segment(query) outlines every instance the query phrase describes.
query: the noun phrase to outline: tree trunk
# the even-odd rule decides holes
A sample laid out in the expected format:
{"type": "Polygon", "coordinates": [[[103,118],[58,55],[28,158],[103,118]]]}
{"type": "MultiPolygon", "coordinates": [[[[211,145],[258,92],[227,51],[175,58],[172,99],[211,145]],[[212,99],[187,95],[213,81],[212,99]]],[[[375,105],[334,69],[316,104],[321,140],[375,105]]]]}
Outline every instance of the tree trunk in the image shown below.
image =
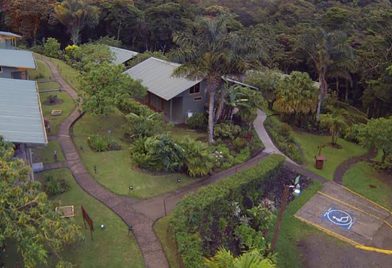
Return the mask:
{"type": "Polygon", "coordinates": [[[120,40],[120,34],[122,26],[122,23],[119,23],[119,24],[117,32],[117,40],[120,40]]]}
{"type": "Polygon", "coordinates": [[[78,45],[79,43],[80,33],[80,29],[78,27],[74,27],[71,31],[71,40],[74,45],[78,45]]]}
{"type": "Polygon", "coordinates": [[[349,88],[349,83],[350,82],[346,81],[345,92],[345,102],[348,102],[349,88]]]}
{"type": "Polygon", "coordinates": [[[218,106],[215,119],[215,123],[221,118],[224,106],[225,94],[225,93],[222,88],[222,91],[220,95],[218,106]]]}
{"type": "Polygon", "coordinates": [[[209,94],[209,103],[208,112],[209,110],[208,119],[208,140],[209,144],[213,144],[214,142],[214,123],[215,123],[214,119],[215,113],[214,114],[215,102],[215,97],[216,91],[219,85],[220,79],[219,75],[218,77],[212,77],[208,79],[207,80],[207,90],[209,94]]]}
{"type": "Polygon", "coordinates": [[[317,121],[319,121],[321,112],[322,103],[327,92],[328,88],[328,86],[325,77],[325,72],[323,71],[321,71],[319,75],[320,90],[318,98],[318,102],[316,116],[317,121]]]}

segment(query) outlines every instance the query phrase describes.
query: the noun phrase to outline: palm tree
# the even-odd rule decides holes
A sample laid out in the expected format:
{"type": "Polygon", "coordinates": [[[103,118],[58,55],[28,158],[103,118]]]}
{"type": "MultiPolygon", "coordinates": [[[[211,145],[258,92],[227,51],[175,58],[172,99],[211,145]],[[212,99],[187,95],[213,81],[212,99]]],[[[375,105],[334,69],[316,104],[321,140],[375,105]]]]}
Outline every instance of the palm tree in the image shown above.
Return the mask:
{"type": "MultiPolygon", "coordinates": [[[[175,34],[174,41],[179,47],[173,54],[179,61],[185,63],[176,70],[175,75],[178,75],[193,78],[205,79],[207,85],[206,86],[209,97],[208,137],[209,143],[214,143],[213,133],[216,116],[215,115],[215,99],[217,90],[221,83],[222,76],[230,74],[240,74],[256,63],[255,58],[250,52],[259,51],[250,47],[256,47],[256,41],[252,42],[250,37],[242,35],[238,32],[230,32],[227,25],[232,21],[232,17],[226,15],[222,15],[214,18],[206,17],[199,18],[196,25],[196,29],[192,31],[175,34]]],[[[221,98],[222,103],[225,100],[221,98]]]]}
{"type": "Polygon", "coordinates": [[[319,27],[317,28],[307,28],[305,33],[300,36],[297,43],[297,48],[302,51],[308,56],[308,60],[314,65],[317,74],[320,87],[316,117],[318,120],[320,117],[322,103],[328,91],[327,76],[330,68],[340,62],[345,62],[346,67],[353,57],[353,48],[349,45],[347,35],[341,31],[327,32],[319,27]]]}
{"type": "Polygon", "coordinates": [[[269,259],[263,257],[257,250],[252,250],[247,252],[243,254],[238,257],[234,257],[231,252],[225,249],[220,249],[215,256],[210,259],[205,259],[205,266],[208,268],[273,268],[277,266],[269,259]]]}
{"type": "Polygon", "coordinates": [[[339,132],[346,128],[347,124],[345,120],[341,115],[334,113],[332,114],[324,114],[320,115],[320,123],[322,127],[328,128],[332,138],[331,142],[333,145],[337,145],[337,141],[339,134],[339,132]]]}
{"type": "Polygon", "coordinates": [[[80,40],[80,31],[86,26],[92,26],[98,24],[99,14],[100,11],[98,7],[91,5],[88,1],[84,0],[65,0],[60,3],[57,3],[54,7],[54,17],[64,25],[67,29],[71,36],[71,40],[74,44],[78,44],[80,40]]]}

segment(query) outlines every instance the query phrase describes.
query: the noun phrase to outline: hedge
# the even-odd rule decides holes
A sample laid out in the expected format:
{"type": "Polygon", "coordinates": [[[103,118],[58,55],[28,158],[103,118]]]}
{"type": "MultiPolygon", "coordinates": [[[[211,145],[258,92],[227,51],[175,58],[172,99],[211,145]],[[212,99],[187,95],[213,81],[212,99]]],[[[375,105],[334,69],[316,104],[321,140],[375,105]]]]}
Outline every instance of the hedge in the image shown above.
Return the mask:
{"type": "Polygon", "coordinates": [[[184,267],[191,268],[201,267],[203,262],[203,256],[214,254],[214,252],[209,252],[206,254],[202,239],[201,232],[205,232],[205,225],[206,219],[210,219],[219,215],[224,215],[229,216],[225,212],[229,211],[228,207],[235,201],[239,204],[243,204],[244,198],[251,196],[261,198],[263,186],[263,182],[267,179],[274,179],[280,170],[284,162],[284,157],[277,155],[271,155],[264,159],[255,167],[237,173],[225,179],[207,187],[203,188],[196,193],[184,199],[179,203],[174,211],[170,226],[174,233],[179,253],[184,267]]]}

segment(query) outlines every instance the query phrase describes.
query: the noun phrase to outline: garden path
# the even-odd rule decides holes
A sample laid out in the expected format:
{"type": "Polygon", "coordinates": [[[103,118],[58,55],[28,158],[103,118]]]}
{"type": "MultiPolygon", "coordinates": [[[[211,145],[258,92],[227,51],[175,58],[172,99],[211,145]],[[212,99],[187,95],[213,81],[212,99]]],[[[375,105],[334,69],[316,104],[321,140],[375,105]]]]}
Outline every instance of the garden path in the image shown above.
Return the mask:
{"type": "Polygon", "coordinates": [[[339,184],[343,184],[343,179],[344,175],[351,167],[360,162],[364,161],[368,161],[376,157],[377,155],[377,151],[373,148],[366,153],[366,154],[350,158],[345,161],[339,165],[336,169],[334,173],[333,181],[339,184]]]}

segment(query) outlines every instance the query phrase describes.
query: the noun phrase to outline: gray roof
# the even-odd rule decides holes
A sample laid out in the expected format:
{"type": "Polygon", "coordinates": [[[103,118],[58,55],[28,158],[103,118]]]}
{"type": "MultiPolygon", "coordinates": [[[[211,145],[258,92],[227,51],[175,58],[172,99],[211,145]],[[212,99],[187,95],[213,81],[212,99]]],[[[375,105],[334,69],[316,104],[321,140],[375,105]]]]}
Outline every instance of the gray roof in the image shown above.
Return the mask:
{"type": "Polygon", "coordinates": [[[21,38],[22,36],[15,34],[10,32],[0,31],[0,36],[5,36],[10,37],[21,38]]]}
{"type": "Polygon", "coordinates": [[[110,51],[114,54],[114,57],[112,63],[117,65],[120,64],[124,63],[129,60],[138,55],[138,52],[133,51],[115,47],[109,46],[110,51]]]}
{"type": "Polygon", "coordinates": [[[20,68],[35,69],[36,67],[32,52],[28,51],[11,49],[0,49],[0,66],[2,66],[20,68]]]}
{"type": "Polygon", "coordinates": [[[174,63],[170,62],[151,57],[128,70],[124,72],[129,75],[136,80],[140,80],[142,84],[146,87],[148,91],[166,100],[170,100],[171,99],[200,82],[202,80],[191,80],[186,78],[180,77],[174,77],[173,72],[181,65],[174,63]]]}
{"type": "Polygon", "coordinates": [[[25,80],[0,78],[0,133],[6,140],[14,143],[37,144],[47,144],[47,138],[43,120],[39,96],[37,90],[35,81],[25,80]]]}

